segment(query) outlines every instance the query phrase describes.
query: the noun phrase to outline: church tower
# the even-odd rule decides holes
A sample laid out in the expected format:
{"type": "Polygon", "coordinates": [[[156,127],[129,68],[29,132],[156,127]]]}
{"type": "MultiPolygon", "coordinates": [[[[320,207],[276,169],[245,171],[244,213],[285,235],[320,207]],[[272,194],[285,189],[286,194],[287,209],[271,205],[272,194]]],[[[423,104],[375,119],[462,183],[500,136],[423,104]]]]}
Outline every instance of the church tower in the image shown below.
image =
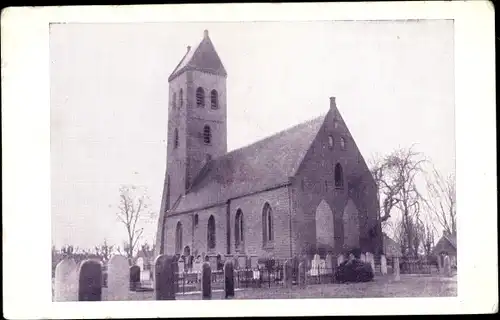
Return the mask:
{"type": "Polygon", "coordinates": [[[227,74],[206,29],[202,40],[195,48],[187,47],[187,52],[169,77],[169,102],[168,125],[167,166],[162,205],[163,214],[175,205],[176,201],[187,192],[205,165],[210,159],[224,155],[227,151],[227,123],[226,80],[227,74]]]}

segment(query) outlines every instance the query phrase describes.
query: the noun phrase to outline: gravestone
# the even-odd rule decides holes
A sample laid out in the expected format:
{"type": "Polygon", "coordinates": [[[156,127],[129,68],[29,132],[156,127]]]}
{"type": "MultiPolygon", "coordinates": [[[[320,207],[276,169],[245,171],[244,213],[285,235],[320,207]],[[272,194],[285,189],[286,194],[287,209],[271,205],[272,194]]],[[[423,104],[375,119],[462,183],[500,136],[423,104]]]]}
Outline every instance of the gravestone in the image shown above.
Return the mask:
{"type": "Polygon", "coordinates": [[[211,287],[211,277],[212,277],[210,264],[208,262],[204,262],[202,268],[202,274],[201,287],[202,299],[205,300],[210,300],[212,292],[211,287]]]}
{"type": "Polygon", "coordinates": [[[381,273],[382,275],[386,275],[387,273],[387,261],[385,255],[381,255],[381,273]]]}
{"type": "Polygon", "coordinates": [[[246,269],[247,267],[247,257],[245,256],[239,256],[238,259],[238,265],[240,269],[246,269]]]}
{"type": "Polygon", "coordinates": [[[284,283],[286,288],[290,288],[292,287],[293,275],[293,268],[292,264],[290,260],[286,260],[284,264],[283,271],[284,269],[284,283]]]}
{"type": "Polygon", "coordinates": [[[184,273],[185,271],[185,262],[183,257],[182,255],[180,259],[179,259],[177,263],[178,265],[178,269],[180,273],[184,273]]]}
{"type": "Polygon", "coordinates": [[[315,254],[312,261],[311,262],[311,275],[313,276],[317,276],[319,273],[320,262],[320,258],[319,254],[315,254]]]}
{"type": "Polygon", "coordinates": [[[154,287],[155,295],[155,300],[175,300],[176,288],[176,276],[175,274],[177,265],[173,256],[160,255],[156,258],[154,266],[155,276],[154,275],[155,283],[154,287]]]}
{"type": "Polygon", "coordinates": [[[140,269],[141,273],[144,269],[144,261],[142,257],[139,257],[136,262],[136,264],[140,269]]]}
{"type": "Polygon", "coordinates": [[[399,257],[394,257],[393,261],[394,265],[394,279],[395,281],[399,281],[400,279],[400,272],[399,257]]]}
{"type": "Polygon", "coordinates": [[[129,272],[130,276],[129,280],[130,284],[130,290],[135,291],[140,285],[140,270],[139,266],[135,265],[129,268],[129,272]]]}
{"type": "Polygon", "coordinates": [[[78,271],[79,276],[78,283],[78,301],[102,301],[102,265],[99,261],[91,260],[86,260],[82,262],[78,271]]]}
{"type": "Polygon", "coordinates": [[[333,256],[329,253],[326,255],[325,262],[326,273],[330,274],[331,272],[332,274],[333,266],[333,256]]]}
{"type": "Polygon", "coordinates": [[[303,261],[299,263],[298,270],[298,284],[300,288],[304,288],[306,285],[306,268],[305,261],[304,263],[303,261]]]}
{"type": "Polygon", "coordinates": [[[343,263],[345,259],[344,260],[344,256],[345,255],[341,254],[337,257],[337,266],[339,266],[343,263]]]}
{"type": "Polygon", "coordinates": [[[325,259],[321,259],[319,263],[319,271],[320,275],[323,275],[327,273],[326,265],[326,261],[325,259]]]}
{"type": "Polygon", "coordinates": [[[450,277],[452,276],[451,268],[451,264],[450,257],[447,255],[445,255],[444,258],[444,267],[443,265],[444,274],[445,276],[450,277]]]}
{"type": "Polygon", "coordinates": [[[128,299],[129,291],[129,264],[127,259],[125,256],[117,255],[113,255],[108,263],[108,276],[107,285],[109,294],[108,295],[108,300],[114,300],[119,301],[128,299]]]}
{"type": "Polygon", "coordinates": [[[372,253],[368,252],[366,254],[366,262],[369,263],[370,263],[373,273],[375,273],[375,264],[374,255],[372,253]]]}
{"type": "Polygon", "coordinates": [[[78,267],[74,260],[69,258],[65,258],[56,265],[55,272],[55,280],[54,301],[78,301],[78,267]]]}
{"type": "Polygon", "coordinates": [[[193,272],[202,274],[201,273],[202,271],[202,266],[203,262],[201,256],[198,256],[195,260],[193,266],[193,272]]]}
{"type": "Polygon", "coordinates": [[[440,253],[437,257],[438,263],[438,268],[439,274],[443,274],[443,265],[442,256],[440,253]]]}
{"type": "Polygon", "coordinates": [[[225,263],[224,266],[224,284],[225,298],[228,299],[232,299],[235,295],[234,274],[234,269],[232,261],[228,259],[225,263]]]}
{"type": "Polygon", "coordinates": [[[366,262],[366,257],[364,253],[361,253],[360,255],[360,259],[362,262],[366,262]]]}

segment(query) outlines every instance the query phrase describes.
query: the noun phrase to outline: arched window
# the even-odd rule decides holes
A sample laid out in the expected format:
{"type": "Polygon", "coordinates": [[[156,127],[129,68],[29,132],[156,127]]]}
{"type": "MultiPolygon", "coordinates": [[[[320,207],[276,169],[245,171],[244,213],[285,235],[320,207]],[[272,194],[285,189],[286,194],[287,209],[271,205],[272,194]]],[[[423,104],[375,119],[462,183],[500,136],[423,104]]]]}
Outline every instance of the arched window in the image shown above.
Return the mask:
{"type": "Polygon", "coordinates": [[[211,108],[214,109],[218,109],[218,93],[215,89],[211,91],[211,108]]]}
{"type": "Polygon", "coordinates": [[[198,214],[195,214],[193,218],[193,224],[195,228],[198,226],[199,220],[198,214]]]}
{"type": "Polygon", "coordinates": [[[208,250],[215,249],[216,242],[216,238],[215,221],[214,217],[211,215],[208,221],[208,225],[207,240],[208,250]]]}
{"type": "Polygon", "coordinates": [[[203,88],[199,87],[198,87],[196,91],[196,96],[197,106],[200,107],[204,107],[205,103],[205,93],[203,88]]]}
{"type": "Polygon", "coordinates": [[[243,212],[239,208],[236,213],[235,226],[235,244],[236,248],[240,247],[243,244],[244,240],[243,218],[243,212]]]}
{"type": "Polygon", "coordinates": [[[264,206],[262,215],[263,237],[263,241],[264,245],[268,244],[269,242],[273,240],[273,227],[272,210],[269,204],[267,202],[264,206]]]}
{"type": "Polygon", "coordinates": [[[176,234],[175,241],[175,249],[176,253],[180,253],[183,248],[182,243],[182,224],[179,220],[176,227],[176,231],[175,236],[176,234]]]}
{"type": "Polygon", "coordinates": [[[176,98],[177,100],[176,92],[173,93],[172,103],[172,107],[175,108],[176,108],[176,98]]]}
{"type": "Polygon", "coordinates": [[[341,148],[342,150],[346,150],[346,139],[343,137],[341,137],[340,144],[341,144],[341,148]]]}
{"type": "Polygon", "coordinates": [[[179,145],[179,137],[178,130],[179,129],[175,128],[174,133],[174,148],[177,148],[179,145]]]}
{"type": "Polygon", "coordinates": [[[183,89],[181,88],[179,92],[179,107],[182,107],[183,105],[183,89]]]}
{"type": "Polygon", "coordinates": [[[343,170],[340,164],[338,162],[335,166],[334,176],[335,180],[335,187],[340,188],[344,187],[343,186],[343,170]]]}
{"type": "Polygon", "coordinates": [[[205,144],[210,144],[211,142],[211,130],[209,126],[207,125],[206,125],[203,130],[203,139],[205,144]]]}
{"type": "Polygon", "coordinates": [[[333,148],[334,144],[334,140],[333,136],[329,135],[331,136],[328,136],[328,144],[330,149],[333,148]]]}

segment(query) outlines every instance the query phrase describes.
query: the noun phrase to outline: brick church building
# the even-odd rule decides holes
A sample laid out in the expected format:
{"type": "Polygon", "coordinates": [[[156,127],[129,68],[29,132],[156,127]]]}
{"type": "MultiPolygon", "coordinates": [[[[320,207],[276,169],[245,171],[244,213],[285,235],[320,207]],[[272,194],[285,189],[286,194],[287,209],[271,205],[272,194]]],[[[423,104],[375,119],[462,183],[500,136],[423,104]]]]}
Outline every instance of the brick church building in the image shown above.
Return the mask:
{"type": "Polygon", "coordinates": [[[350,248],[358,247],[365,251],[379,253],[382,247],[382,233],[378,222],[379,210],[376,185],[366,164],[336,106],[335,98],[325,99],[325,114],[239,149],[227,152],[227,133],[226,71],[206,30],[203,38],[197,47],[190,47],[169,78],[169,100],[167,166],[157,234],[156,254],[231,255],[271,256],[281,258],[327,251],[337,253],[350,248]]]}

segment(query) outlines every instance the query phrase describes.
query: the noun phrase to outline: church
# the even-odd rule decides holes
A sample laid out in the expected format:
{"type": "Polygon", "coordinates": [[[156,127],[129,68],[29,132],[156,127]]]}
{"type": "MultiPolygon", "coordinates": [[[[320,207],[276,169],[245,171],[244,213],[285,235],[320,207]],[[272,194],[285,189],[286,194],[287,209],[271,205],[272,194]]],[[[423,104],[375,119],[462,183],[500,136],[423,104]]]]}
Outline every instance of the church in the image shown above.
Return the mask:
{"type": "Polygon", "coordinates": [[[227,147],[227,95],[226,86],[227,72],[206,30],[198,46],[188,48],[186,53],[169,77],[169,96],[167,162],[163,194],[157,230],[155,254],[222,255],[286,258],[295,256],[331,253],[336,254],[355,248],[379,254],[382,249],[382,233],[380,229],[377,187],[366,163],[337,108],[335,97],[325,99],[325,113],[313,119],[282,131],[245,147],[228,152],[227,147]]]}

